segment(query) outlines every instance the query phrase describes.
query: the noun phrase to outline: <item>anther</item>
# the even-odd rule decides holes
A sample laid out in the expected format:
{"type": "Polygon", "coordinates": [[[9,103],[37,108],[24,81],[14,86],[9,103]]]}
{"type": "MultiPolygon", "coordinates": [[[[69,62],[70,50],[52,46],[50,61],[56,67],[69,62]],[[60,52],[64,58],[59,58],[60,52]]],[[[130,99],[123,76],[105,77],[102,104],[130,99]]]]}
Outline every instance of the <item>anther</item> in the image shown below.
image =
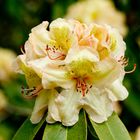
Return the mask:
{"type": "Polygon", "coordinates": [[[24,88],[22,85],[21,90],[21,92],[24,97],[28,99],[33,98],[33,97],[38,95],[41,90],[43,89],[42,85],[38,85],[40,86],[29,88],[24,88]]]}
{"type": "Polygon", "coordinates": [[[53,48],[49,48],[48,44],[46,47],[47,55],[49,58],[50,59],[52,60],[63,59],[66,55],[62,53],[57,51],[59,49],[54,48],[56,47],[54,45],[53,48]],[[54,54],[59,55],[53,58],[50,53],[54,53],[52,55],[54,54]],[[49,53],[49,51],[50,51],[50,52],[49,53]]]}
{"type": "Polygon", "coordinates": [[[126,67],[128,64],[128,59],[126,57],[122,56],[121,56],[119,60],[117,61],[121,63],[121,65],[126,67]]]}
{"type": "Polygon", "coordinates": [[[92,88],[92,86],[91,84],[89,88],[92,88]]]}

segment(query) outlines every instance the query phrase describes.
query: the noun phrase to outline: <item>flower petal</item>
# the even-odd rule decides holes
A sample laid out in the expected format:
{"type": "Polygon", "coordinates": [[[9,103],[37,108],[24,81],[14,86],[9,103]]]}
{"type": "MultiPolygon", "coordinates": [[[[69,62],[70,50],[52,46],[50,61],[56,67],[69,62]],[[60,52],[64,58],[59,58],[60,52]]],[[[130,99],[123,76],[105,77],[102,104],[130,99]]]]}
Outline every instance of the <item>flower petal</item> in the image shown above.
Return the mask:
{"type": "Polygon", "coordinates": [[[52,41],[49,35],[49,33],[46,29],[48,25],[48,23],[49,22],[45,21],[43,22],[37,26],[32,29],[31,31],[33,31],[29,34],[29,38],[27,42],[26,40],[25,46],[25,50],[27,57],[28,62],[29,60],[33,60],[38,58],[46,56],[47,52],[46,51],[46,44],[51,41],[52,41]]]}
{"type": "Polygon", "coordinates": [[[54,65],[55,66],[48,66],[46,70],[43,74],[42,81],[43,86],[45,89],[49,89],[57,87],[67,88],[71,88],[73,85],[74,84],[72,80],[68,79],[66,73],[67,75],[67,71],[62,68],[58,66],[54,65]]]}
{"type": "Polygon", "coordinates": [[[59,18],[55,20],[50,24],[50,32],[51,38],[57,42],[56,46],[57,45],[60,45],[56,47],[60,47],[62,51],[63,50],[65,52],[69,51],[68,50],[71,46],[73,38],[72,29],[72,28],[71,24],[66,21],[66,20],[59,18]]]}
{"type": "Polygon", "coordinates": [[[38,76],[30,66],[26,64],[26,56],[24,55],[19,55],[16,59],[13,65],[13,66],[15,69],[15,71],[22,73],[26,74],[25,75],[26,80],[29,87],[32,87],[37,86],[41,84],[41,80],[38,76]]]}
{"type": "Polygon", "coordinates": [[[117,59],[118,61],[120,58],[120,57],[125,55],[126,46],[125,42],[124,42],[122,37],[116,29],[112,28],[111,27],[106,25],[106,27],[108,30],[111,38],[110,43],[110,48],[112,52],[113,57],[117,59]]]}
{"type": "Polygon", "coordinates": [[[121,65],[115,60],[111,58],[107,58],[94,64],[93,75],[93,84],[97,85],[95,86],[99,86],[101,87],[106,85],[110,85],[111,83],[125,73],[124,72],[124,71],[121,65]]]}
{"type": "Polygon", "coordinates": [[[101,123],[107,120],[108,117],[112,114],[113,110],[112,103],[110,99],[109,99],[107,95],[102,92],[100,88],[100,90],[96,88],[93,87],[83,98],[81,102],[83,104],[83,108],[85,109],[89,116],[92,120],[98,123],[101,123]]]}
{"type": "Polygon", "coordinates": [[[113,101],[124,100],[126,97],[127,99],[128,93],[127,89],[123,86],[122,81],[119,79],[118,79],[111,84],[113,85],[108,86],[110,87],[105,90],[109,93],[108,94],[109,98],[113,101]]]}
{"type": "Polygon", "coordinates": [[[65,63],[67,63],[67,64],[72,62],[73,61],[79,60],[80,59],[84,59],[88,60],[92,62],[96,62],[99,61],[99,57],[97,52],[93,49],[89,47],[86,47],[86,49],[83,45],[83,47],[79,47],[79,46],[75,44],[77,44],[76,41],[72,48],[71,47],[65,59],[65,63]]]}
{"type": "Polygon", "coordinates": [[[57,103],[56,104],[55,100],[58,96],[58,92],[55,90],[51,90],[48,96],[49,96],[48,109],[48,114],[46,120],[48,123],[54,123],[56,121],[60,121],[60,116],[58,115],[60,115],[58,110],[57,103]]]}
{"type": "Polygon", "coordinates": [[[66,126],[71,126],[75,124],[78,120],[78,115],[80,110],[82,106],[80,104],[80,99],[82,95],[76,92],[78,91],[74,90],[63,90],[59,95],[57,99],[56,100],[56,101],[58,108],[62,124],[66,126]]]}
{"type": "Polygon", "coordinates": [[[30,119],[33,124],[35,124],[39,122],[42,118],[46,110],[48,105],[48,101],[49,99],[47,95],[46,90],[42,90],[38,96],[37,96],[34,107],[32,114],[30,119]]]}
{"type": "Polygon", "coordinates": [[[58,119],[59,117],[58,113],[57,108],[54,101],[57,95],[58,94],[56,90],[42,90],[36,99],[35,105],[30,119],[33,124],[34,122],[34,124],[39,122],[42,118],[48,107],[48,114],[49,116],[53,114],[54,117],[58,119]]]}
{"type": "Polygon", "coordinates": [[[52,64],[53,64],[53,60],[52,62],[46,55],[46,57],[31,61],[28,62],[28,65],[37,73],[40,78],[42,78],[43,72],[47,70],[47,65],[52,64]]]}
{"type": "Polygon", "coordinates": [[[46,40],[50,39],[48,35],[48,33],[47,28],[49,23],[47,21],[43,21],[42,23],[35,27],[31,30],[33,34],[35,34],[38,38],[39,39],[44,43],[46,43],[46,40]]]}

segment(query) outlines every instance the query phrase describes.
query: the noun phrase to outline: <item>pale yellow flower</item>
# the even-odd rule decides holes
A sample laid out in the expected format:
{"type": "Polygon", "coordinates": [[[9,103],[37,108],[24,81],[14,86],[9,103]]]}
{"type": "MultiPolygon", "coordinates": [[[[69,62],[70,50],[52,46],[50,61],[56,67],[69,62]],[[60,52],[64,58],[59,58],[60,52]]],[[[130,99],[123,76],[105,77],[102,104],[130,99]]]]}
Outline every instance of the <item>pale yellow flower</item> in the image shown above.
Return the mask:
{"type": "Polygon", "coordinates": [[[116,30],[106,25],[103,26],[95,24],[87,25],[74,20],[57,19],[50,24],[50,31],[45,30],[49,22],[44,22],[33,29],[25,46],[25,53],[16,59],[15,67],[16,71],[24,73],[30,89],[22,89],[26,97],[30,97],[37,96],[37,97],[31,118],[32,123],[38,123],[41,119],[48,107],[47,122],[52,123],[58,121],[62,122],[63,125],[68,126],[74,125],[78,120],[78,116],[80,109],[84,109],[92,120],[98,123],[104,122],[112,114],[113,110],[112,102],[125,99],[128,95],[128,92],[122,84],[123,77],[126,73],[124,69],[128,62],[124,56],[125,50],[126,48],[122,38],[116,30]]]}
{"type": "Polygon", "coordinates": [[[35,27],[30,31],[32,31],[29,35],[29,37],[25,44],[26,60],[28,61],[46,57],[47,56],[52,60],[59,60],[64,59],[67,53],[73,42],[73,32],[72,34],[73,29],[71,28],[73,28],[69,23],[68,21],[58,18],[60,19],[55,20],[48,26],[48,22],[46,21],[43,22],[39,25],[35,27]],[[49,30],[46,29],[49,28],[49,30]]]}
{"type": "Polygon", "coordinates": [[[128,96],[128,92],[122,84],[122,80],[117,80],[124,75],[124,67],[115,59],[108,55],[103,59],[99,59],[97,54],[91,51],[91,49],[87,49],[87,45],[85,48],[81,48],[79,45],[79,50],[74,51],[74,48],[78,49],[77,47],[72,47],[65,60],[64,65],[59,65],[54,67],[50,67],[45,71],[42,78],[42,83],[44,88],[48,89],[58,87],[64,88],[61,92],[56,99],[57,107],[59,111],[60,118],[56,119],[52,116],[47,117],[47,121],[51,123],[51,122],[60,121],[67,126],[75,124],[78,120],[78,115],[80,108],[84,108],[91,118],[94,121],[99,123],[105,121],[111,114],[113,110],[112,101],[123,100],[128,96]],[[94,100],[94,102],[91,101],[94,100]]]}
{"type": "Polygon", "coordinates": [[[12,51],[8,49],[0,48],[0,82],[6,81],[11,79],[12,76],[14,76],[14,72],[12,68],[12,64],[15,58],[16,58],[16,54],[12,51]]]}
{"type": "Polygon", "coordinates": [[[25,43],[24,47],[25,48],[21,50],[23,54],[19,55],[15,61],[14,65],[13,66],[16,72],[19,72],[25,74],[26,79],[29,86],[29,87],[33,87],[39,85],[41,85],[42,71],[38,69],[36,63],[39,63],[39,67],[41,64],[41,68],[45,67],[46,65],[51,64],[56,62],[57,63],[62,60],[66,57],[68,51],[74,42],[73,26],[69,23],[70,22],[60,18],[55,20],[48,26],[48,22],[46,21],[43,22],[37,26],[32,29],[28,39],[25,43]],[[48,30],[46,29],[49,28],[48,30]]]}
{"type": "Polygon", "coordinates": [[[108,24],[115,28],[119,30],[119,31],[122,35],[126,35],[127,31],[127,28],[125,22],[125,18],[126,18],[124,14],[116,9],[114,3],[110,0],[87,0],[83,1],[80,1],[73,4],[68,8],[68,11],[65,17],[69,19],[69,18],[73,18],[80,21],[81,22],[85,23],[89,23],[93,22],[99,24],[108,24]]]}
{"type": "MultiPolygon", "coordinates": [[[[35,27],[30,31],[32,31],[29,35],[29,37],[25,44],[24,49],[21,50],[23,54],[18,56],[13,65],[15,71],[24,74],[29,88],[22,88],[22,92],[24,97],[29,98],[31,98],[38,95],[35,106],[39,104],[40,104],[40,99],[43,95],[43,94],[48,92],[49,96],[46,102],[45,108],[44,105],[43,106],[45,109],[43,110],[41,105],[39,106],[39,110],[42,110],[37,112],[33,110],[33,114],[31,118],[32,122],[36,123],[39,122],[42,117],[48,105],[49,98],[51,93],[54,94],[54,93],[47,90],[43,90],[42,84],[41,81],[42,75],[42,71],[45,66],[49,64],[57,63],[62,60],[65,59],[67,53],[71,46],[74,42],[73,25],[72,25],[67,21],[63,19],[57,19],[52,22],[48,28],[48,22],[46,21],[43,22],[39,25],[35,27]],[[38,64],[41,66],[41,70],[37,68],[38,64]],[[49,30],[46,29],[49,28],[49,30]]],[[[38,108],[35,107],[36,111],[38,108]]],[[[44,102],[41,102],[42,105],[44,102]]]]}

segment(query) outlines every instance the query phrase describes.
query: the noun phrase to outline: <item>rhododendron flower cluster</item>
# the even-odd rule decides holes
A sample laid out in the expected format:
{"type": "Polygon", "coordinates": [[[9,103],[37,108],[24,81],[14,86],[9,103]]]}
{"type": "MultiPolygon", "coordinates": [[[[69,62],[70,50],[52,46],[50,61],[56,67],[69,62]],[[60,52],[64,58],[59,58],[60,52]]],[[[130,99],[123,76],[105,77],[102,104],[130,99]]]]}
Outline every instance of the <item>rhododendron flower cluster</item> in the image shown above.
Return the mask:
{"type": "Polygon", "coordinates": [[[18,56],[14,64],[15,70],[25,75],[29,88],[22,88],[22,94],[27,98],[37,97],[31,117],[31,123],[38,123],[44,115],[46,111],[48,112],[46,119],[48,123],[53,123],[57,121],[62,122],[63,125],[68,126],[72,126],[78,121],[79,111],[83,108],[91,119],[96,122],[99,123],[106,121],[113,111],[113,102],[120,100],[124,100],[128,95],[126,88],[122,85],[122,81],[125,74],[134,71],[125,72],[124,68],[127,66],[128,62],[124,55],[126,47],[122,38],[116,30],[107,25],[102,26],[93,23],[89,25],[84,24],[74,20],[67,20],[59,18],[49,24],[46,20],[32,29],[28,39],[24,46],[24,50],[22,49],[23,54],[18,56]]]}

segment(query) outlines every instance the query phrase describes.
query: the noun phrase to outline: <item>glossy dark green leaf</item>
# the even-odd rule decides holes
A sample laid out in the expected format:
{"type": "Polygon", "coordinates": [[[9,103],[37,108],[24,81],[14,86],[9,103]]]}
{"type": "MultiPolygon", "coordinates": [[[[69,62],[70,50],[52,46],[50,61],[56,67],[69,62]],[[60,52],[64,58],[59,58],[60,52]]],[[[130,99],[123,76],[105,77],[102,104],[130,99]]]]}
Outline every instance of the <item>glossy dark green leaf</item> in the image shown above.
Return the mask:
{"type": "Polygon", "coordinates": [[[28,118],[19,129],[15,135],[12,140],[33,140],[39,130],[43,124],[45,120],[45,118],[41,120],[38,124],[32,124],[29,118],[28,118]]]}
{"type": "Polygon", "coordinates": [[[79,116],[79,120],[74,126],[70,127],[64,127],[61,123],[57,123],[50,125],[51,124],[47,124],[44,132],[43,139],[44,140],[86,140],[87,138],[87,129],[86,116],[84,111],[81,111],[79,116]]]}
{"type": "Polygon", "coordinates": [[[95,140],[99,140],[99,139],[91,123],[89,119],[87,117],[88,127],[88,137],[89,135],[90,139],[95,140]]]}
{"type": "Polygon", "coordinates": [[[43,135],[43,140],[66,140],[67,134],[67,129],[59,123],[55,123],[55,124],[50,125],[52,124],[47,124],[43,135]]]}
{"type": "Polygon", "coordinates": [[[119,118],[114,112],[111,117],[109,117],[107,121],[102,123],[98,123],[98,124],[94,122],[91,120],[90,120],[92,125],[94,128],[100,140],[131,140],[131,139],[127,130],[122,122],[119,118]]]}
{"type": "Polygon", "coordinates": [[[72,127],[68,127],[67,140],[86,140],[87,138],[87,126],[86,115],[84,111],[82,110],[80,113],[79,117],[79,121],[73,126],[72,127]]]}

